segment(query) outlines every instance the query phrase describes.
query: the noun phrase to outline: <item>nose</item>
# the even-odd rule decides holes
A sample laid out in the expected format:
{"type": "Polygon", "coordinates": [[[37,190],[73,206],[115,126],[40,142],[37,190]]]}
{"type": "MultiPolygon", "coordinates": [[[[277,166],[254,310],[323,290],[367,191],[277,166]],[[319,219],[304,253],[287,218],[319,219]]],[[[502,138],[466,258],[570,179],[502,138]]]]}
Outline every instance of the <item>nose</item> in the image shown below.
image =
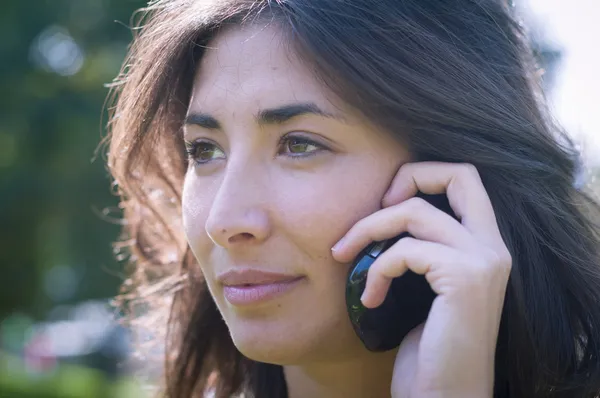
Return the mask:
{"type": "Polygon", "coordinates": [[[215,196],[205,225],[206,233],[216,245],[226,248],[230,248],[241,243],[258,243],[266,240],[270,234],[271,226],[269,214],[268,194],[264,182],[264,173],[244,165],[230,167],[226,172],[215,196]]]}

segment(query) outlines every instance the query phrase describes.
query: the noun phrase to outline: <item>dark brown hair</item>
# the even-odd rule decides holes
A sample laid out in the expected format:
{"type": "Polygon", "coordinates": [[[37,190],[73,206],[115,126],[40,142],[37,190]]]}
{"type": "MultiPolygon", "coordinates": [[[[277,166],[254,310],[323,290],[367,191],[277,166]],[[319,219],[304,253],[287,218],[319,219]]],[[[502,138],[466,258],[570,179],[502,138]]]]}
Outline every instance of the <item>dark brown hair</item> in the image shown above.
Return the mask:
{"type": "Polygon", "coordinates": [[[277,24],[293,49],[326,87],[363,115],[393,135],[400,131],[415,159],[473,163],[477,167],[495,209],[500,229],[514,261],[500,327],[495,367],[495,397],[594,397],[600,392],[600,247],[599,207],[589,193],[573,186],[579,155],[570,139],[551,121],[545,107],[532,54],[523,31],[509,6],[499,0],[209,0],[154,1],[137,15],[135,37],[122,70],[112,88],[108,164],[123,202],[124,236],[119,247],[131,254],[132,276],[125,284],[125,301],[149,303],[149,314],[168,314],[165,395],[172,398],[202,396],[206,388],[214,388],[219,398],[241,393],[261,398],[287,396],[282,367],[248,360],[238,352],[187,247],[181,225],[181,189],[187,163],[180,127],[188,106],[195,68],[206,46],[220,30],[245,24],[277,24]]]}

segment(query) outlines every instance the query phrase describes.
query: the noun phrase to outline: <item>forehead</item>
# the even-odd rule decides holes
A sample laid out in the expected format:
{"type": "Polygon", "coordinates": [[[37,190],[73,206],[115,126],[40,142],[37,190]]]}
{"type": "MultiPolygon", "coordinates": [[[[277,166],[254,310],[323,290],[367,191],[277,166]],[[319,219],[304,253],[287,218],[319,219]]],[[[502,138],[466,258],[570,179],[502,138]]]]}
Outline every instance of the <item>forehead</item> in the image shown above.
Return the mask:
{"type": "Polygon", "coordinates": [[[233,107],[242,112],[246,107],[259,108],[266,108],[292,102],[313,102],[327,110],[335,111],[344,109],[344,104],[340,101],[321,84],[294,52],[292,46],[283,39],[279,30],[274,27],[250,26],[231,28],[218,34],[208,45],[195,76],[192,97],[191,108],[209,109],[217,113],[225,108],[233,107]]]}

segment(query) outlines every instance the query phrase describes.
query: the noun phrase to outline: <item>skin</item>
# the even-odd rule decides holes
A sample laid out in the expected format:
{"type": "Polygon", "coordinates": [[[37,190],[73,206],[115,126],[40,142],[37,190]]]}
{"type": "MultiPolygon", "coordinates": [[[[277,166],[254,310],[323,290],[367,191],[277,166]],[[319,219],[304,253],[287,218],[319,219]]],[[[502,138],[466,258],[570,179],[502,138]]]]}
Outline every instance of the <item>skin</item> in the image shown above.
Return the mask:
{"type": "Polygon", "coordinates": [[[410,163],[410,152],[387,132],[381,131],[326,90],[284,44],[276,28],[249,28],[221,31],[205,54],[196,73],[184,136],[192,154],[183,190],[183,222],[187,240],[199,263],[213,297],[229,329],[236,347],[250,359],[283,365],[290,397],[386,397],[489,396],[493,382],[493,354],[510,260],[495,223],[493,212],[475,169],[462,165],[410,163]],[[415,329],[398,349],[379,354],[366,351],[354,333],[346,313],[344,290],[349,263],[369,241],[389,238],[407,230],[416,238],[399,242],[372,266],[363,302],[369,307],[380,304],[390,280],[409,268],[425,275],[439,295],[426,324],[415,329]],[[285,294],[255,306],[237,306],[226,301],[218,275],[235,268],[251,268],[303,277],[285,294]],[[295,103],[313,103],[336,119],[307,113],[281,123],[258,124],[255,116],[262,110],[295,103]],[[437,209],[411,198],[418,188],[425,193],[447,193],[456,213],[462,215],[462,225],[437,209]],[[191,114],[210,114],[218,123],[220,128],[201,126],[191,114]],[[342,244],[332,248],[344,236],[342,244]]]}

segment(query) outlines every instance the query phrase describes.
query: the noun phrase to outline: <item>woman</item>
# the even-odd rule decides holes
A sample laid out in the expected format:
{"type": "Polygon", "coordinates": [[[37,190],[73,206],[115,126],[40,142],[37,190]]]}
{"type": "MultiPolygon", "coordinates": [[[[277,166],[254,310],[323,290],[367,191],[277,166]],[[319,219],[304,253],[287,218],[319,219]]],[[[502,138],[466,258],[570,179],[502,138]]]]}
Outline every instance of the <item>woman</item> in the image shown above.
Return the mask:
{"type": "Polygon", "coordinates": [[[154,1],[143,13],[142,22],[115,88],[108,163],[123,200],[126,243],[132,254],[134,296],[154,304],[151,316],[169,306],[165,394],[169,397],[231,396],[280,397],[594,397],[600,390],[600,297],[598,203],[573,186],[577,155],[570,142],[546,117],[528,46],[509,6],[502,1],[347,0],[209,1],[154,1]],[[405,232],[412,236],[398,241],[371,266],[362,302],[372,308],[381,304],[392,279],[411,271],[424,276],[437,295],[426,320],[413,329],[396,348],[379,353],[367,350],[351,327],[343,298],[350,263],[368,243],[390,238],[405,232]],[[415,196],[416,192],[447,195],[455,219],[415,196]]]}

